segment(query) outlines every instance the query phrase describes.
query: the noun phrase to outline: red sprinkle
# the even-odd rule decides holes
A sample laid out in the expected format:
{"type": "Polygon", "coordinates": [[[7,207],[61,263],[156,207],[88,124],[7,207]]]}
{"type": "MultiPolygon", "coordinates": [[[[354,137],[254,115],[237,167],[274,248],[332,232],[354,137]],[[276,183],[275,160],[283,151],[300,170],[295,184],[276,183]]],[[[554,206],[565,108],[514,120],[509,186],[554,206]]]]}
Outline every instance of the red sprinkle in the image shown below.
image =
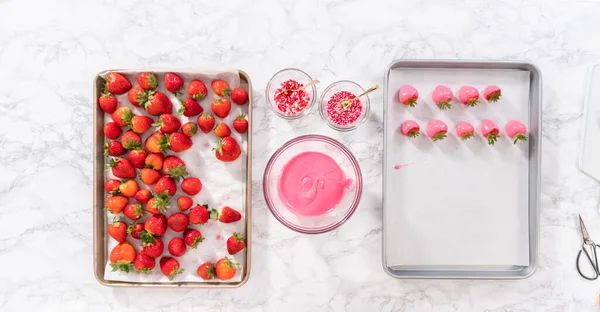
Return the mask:
{"type": "Polygon", "coordinates": [[[335,125],[342,126],[346,126],[350,125],[358,120],[361,115],[362,111],[362,105],[359,99],[354,100],[348,108],[344,109],[341,103],[342,100],[352,99],[356,97],[353,93],[346,91],[339,91],[332,96],[329,100],[327,104],[327,114],[329,118],[335,125]]]}
{"type": "Polygon", "coordinates": [[[284,114],[290,116],[296,115],[306,108],[310,101],[310,95],[305,90],[291,91],[289,90],[296,90],[304,86],[303,84],[291,79],[282,83],[280,87],[275,92],[274,100],[279,110],[284,114]]]}

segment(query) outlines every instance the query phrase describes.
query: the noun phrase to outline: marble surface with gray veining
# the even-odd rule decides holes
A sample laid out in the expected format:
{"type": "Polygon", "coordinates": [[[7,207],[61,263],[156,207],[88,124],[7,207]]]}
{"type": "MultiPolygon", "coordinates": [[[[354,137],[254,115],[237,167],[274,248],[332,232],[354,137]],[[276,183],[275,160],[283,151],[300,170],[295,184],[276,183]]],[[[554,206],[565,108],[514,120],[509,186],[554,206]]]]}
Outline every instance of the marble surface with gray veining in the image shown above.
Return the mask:
{"type": "Polygon", "coordinates": [[[593,237],[600,239],[599,184],[578,172],[577,165],[586,73],[600,58],[600,1],[528,0],[481,1],[462,0],[372,1],[363,0],[239,1],[0,0],[0,311],[418,311],[594,311],[600,282],[586,282],[577,275],[573,263],[581,241],[575,215],[581,212],[593,237]],[[326,127],[315,109],[306,117],[290,123],[279,118],[265,105],[264,88],[271,75],[284,67],[297,67],[320,79],[319,93],[331,82],[347,78],[367,87],[383,83],[384,69],[392,60],[405,58],[533,60],[541,69],[544,80],[542,192],[539,271],[530,279],[515,281],[394,280],[385,274],[381,267],[382,91],[373,95],[370,119],[357,131],[341,135],[326,127]],[[97,72],[111,68],[169,67],[178,68],[233,65],[248,72],[254,84],[253,210],[252,265],[250,281],[239,290],[161,289],[114,289],[101,286],[93,276],[92,261],[92,79],[97,72]],[[365,185],[361,204],[353,217],[337,231],[317,236],[300,235],[282,226],[270,215],[262,195],[262,172],[273,150],[295,136],[317,132],[337,138],[347,145],[361,163],[365,185]]]}

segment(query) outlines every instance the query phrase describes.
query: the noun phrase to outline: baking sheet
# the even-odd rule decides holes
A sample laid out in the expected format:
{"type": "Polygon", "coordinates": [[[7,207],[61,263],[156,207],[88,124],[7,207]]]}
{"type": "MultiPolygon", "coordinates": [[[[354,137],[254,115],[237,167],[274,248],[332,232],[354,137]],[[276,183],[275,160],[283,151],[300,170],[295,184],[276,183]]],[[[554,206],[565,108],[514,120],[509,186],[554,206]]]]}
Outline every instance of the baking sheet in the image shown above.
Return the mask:
{"type": "Polygon", "coordinates": [[[586,96],[584,104],[584,119],[579,164],[580,170],[596,180],[600,181],[600,162],[597,161],[600,159],[600,145],[597,143],[600,132],[600,65],[595,65],[591,70],[587,79],[588,85],[586,92],[586,96]]]}
{"type": "Polygon", "coordinates": [[[530,265],[529,226],[529,144],[514,145],[504,134],[504,124],[510,119],[517,119],[529,126],[530,71],[512,69],[438,68],[400,68],[390,71],[387,90],[386,141],[386,160],[383,170],[387,172],[385,187],[386,200],[385,215],[385,261],[388,267],[416,270],[478,270],[506,269],[515,266],[530,265]],[[467,108],[456,100],[449,111],[440,111],[431,100],[431,92],[437,84],[444,84],[450,87],[456,95],[461,85],[473,85],[480,91],[490,84],[499,85],[503,90],[503,98],[497,103],[488,104],[485,100],[477,107],[467,108]],[[492,147],[479,135],[463,143],[455,136],[454,127],[461,120],[469,121],[478,129],[482,119],[493,119],[501,129],[501,139],[492,147]],[[441,119],[448,124],[450,134],[446,140],[433,143],[425,134],[426,123],[433,119],[441,119]],[[408,108],[398,102],[397,93],[400,86],[409,83],[420,91],[419,104],[414,108],[408,108]],[[419,123],[423,133],[416,140],[410,140],[398,132],[401,121],[411,118],[419,123]]]}
{"type": "MultiPolygon", "coordinates": [[[[213,133],[205,134],[200,131],[192,138],[193,147],[182,153],[165,152],[165,156],[172,154],[178,156],[185,162],[190,176],[200,178],[203,185],[202,192],[192,197],[194,204],[208,204],[210,208],[221,208],[226,205],[239,210],[242,215],[242,220],[227,225],[213,220],[203,225],[190,225],[191,228],[199,229],[205,239],[196,250],[188,247],[183,257],[175,257],[185,271],[171,282],[160,271],[158,257],[156,261],[156,266],[152,274],[147,275],[134,273],[112,272],[107,259],[104,274],[104,280],[146,283],[170,283],[179,282],[212,283],[216,281],[204,281],[195,273],[199,264],[208,261],[215,262],[223,256],[228,256],[239,264],[236,274],[231,280],[217,282],[222,283],[240,283],[246,275],[246,249],[232,256],[226,252],[226,239],[235,232],[246,233],[246,183],[248,140],[247,132],[242,135],[236,132],[231,126],[234,119],[242,113],[248,114],[248,104],[241,106],[232,102],[231,113],[223,120],[217,117],[215,122],[224,121],[232,128],[232,135],[240,145],[243,153],[236,162],[224,163],[216,159],[212,150],[219,140],[213,133]]],[[[210,88],[210,82],[214,79],[222,79],[228,82],[232,89],[241,85],[244,89],[248,90],[247,84],[241,84],[239,73],[236,69],[215,70],[205,69],[192,72],[176,71],[184,80],[184,88],[193,79],[201,79],[209,90],[207,97],[199,102],[205,112],[211,112],[210,103],[218,97],[210,88]]],[[[175,114],[181,105],[177,98],[164,88],[164,72],[151,70],[156,74],[159,82],[158,90],[168,96],[173,105],[173,114],[175,114]]],[[[125,105],[131,108],[135,114],[147,114],[140,108],[135,107],[128,102],[127,94],[117,96],[120,106],[125,105]]],[[[169,229],[162,238],[165,246],[163,256],[171,256],[167,249],[168,242],[175,236],[182,237],[182,233],[176,233],[169,229]]],[[[178,192],[172,199],[169,214],[179,210],[176,203],[176,198],[185,194],[180,190],[178,182],[178,192]]],[[[139,71],[120,71],[136,86],[135,77],[139,71]]],[[[107,255],[118,242],[108,236],[106,241],[107,255]]],[[[129,235],[128,240],[139,253],[141,241],[133,239],[129,235]]],[[[182,124],[191,121],[196,122],[197,116],[192,117],[178,116],[182,124]]],[[[112,221],[114,215],[106,211],[106,224],[112,221]]],[[[149,187],[138,181],[140,189],[147,188],[152,190],[154,186],[149,187]]],[[[107,169],[105,179],[113,178],[111,171],[107,169]]],[[[152,128],[142,136],[143,142],[151,133],[152,128]]],[[[150,215],[146,214],[137,222],[143,222],[150,215]]],[[[110,121],[110,115],[105,114],[104,122],[110,121]]],[[[118,215],[130,222],[122,213],[118,215]]]]}

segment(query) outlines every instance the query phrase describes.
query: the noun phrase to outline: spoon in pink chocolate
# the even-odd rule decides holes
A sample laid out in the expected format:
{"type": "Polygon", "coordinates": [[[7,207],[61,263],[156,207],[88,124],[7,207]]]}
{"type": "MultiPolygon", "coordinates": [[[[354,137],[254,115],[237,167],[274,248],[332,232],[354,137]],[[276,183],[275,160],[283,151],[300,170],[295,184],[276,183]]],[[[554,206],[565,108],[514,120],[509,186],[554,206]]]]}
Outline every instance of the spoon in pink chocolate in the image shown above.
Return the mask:
{"type": "Polygon", "coordinates": [[[367,94],[379,89],[379,85],[375,85],[359,95],[351,99],[345,99],[341,101],[340,102],[341,105],[344,111],[351,107],[352,103],[357,99],[363,96],[367,95],[367,94]]]}
{"type": "Polygon", "coordinates": [[[283,93],[287,93],[286,94],[290,92],[297,92],[305,89],[313,85],[320,83],[320,81],[318,80],[313,80],[309,82],[301,87],[296,89],[292,89],[282,90],[274,96],[276,97],[283,93]]]}

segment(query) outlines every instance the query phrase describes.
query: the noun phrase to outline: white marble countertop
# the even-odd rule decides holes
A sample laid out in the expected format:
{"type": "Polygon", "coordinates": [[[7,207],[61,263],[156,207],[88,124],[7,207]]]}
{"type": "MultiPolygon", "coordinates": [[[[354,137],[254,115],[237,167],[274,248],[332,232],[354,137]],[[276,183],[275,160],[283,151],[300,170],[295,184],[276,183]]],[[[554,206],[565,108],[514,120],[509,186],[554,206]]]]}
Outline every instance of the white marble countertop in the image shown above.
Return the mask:
{"type": "Polygon", "coordinates": [[[573,262],[581,242],[575,217],[576,213],[584,215],[592,236],[600,239],[599,184],[580,173],[576,167],[582,118],[585,74],[600,58],[600,41],[596,39],[600,29],[600,1],[525,0],[491,1],[438,0],[410,1],[285,1],[146,1],[0,0],[0,311],[208,311],[532,311],[588,311],[595,308],[599,282],[586,282],[577,275],[573,262]],[[392,280],[381,268],[381,212],[382,92],[373,96],[370,120],[357,131],[343,135],[328,128],[314,109],[307,118],[286,123],[268,110],[262,92],[271,75],[284,67],[298,67],[320,79],[319,92],[336,79],[350,79],[366,87],[383,83],[384,68],[393,60],[402,58],[500,59],[531,60],[541,68],[544,80],[541,251],[538,272],[530,279],[515,281],[392,280]],[[92,275],[92,77],[107,68],[224,66],[230,64],[246,71],[253,80],[255,97],[254,142],[252,271],[248,284],[233,290],[163,289],[112,289],[101,286],[92,275]],[[337,231],[317,236],[300,235],[280,225],[266,208],[262,194],[262,171],[271,153],[288,139],[307,133],[321,133],[342,140],[360,161],[365,183],[363,199],[355,215],[337,231]]]}

